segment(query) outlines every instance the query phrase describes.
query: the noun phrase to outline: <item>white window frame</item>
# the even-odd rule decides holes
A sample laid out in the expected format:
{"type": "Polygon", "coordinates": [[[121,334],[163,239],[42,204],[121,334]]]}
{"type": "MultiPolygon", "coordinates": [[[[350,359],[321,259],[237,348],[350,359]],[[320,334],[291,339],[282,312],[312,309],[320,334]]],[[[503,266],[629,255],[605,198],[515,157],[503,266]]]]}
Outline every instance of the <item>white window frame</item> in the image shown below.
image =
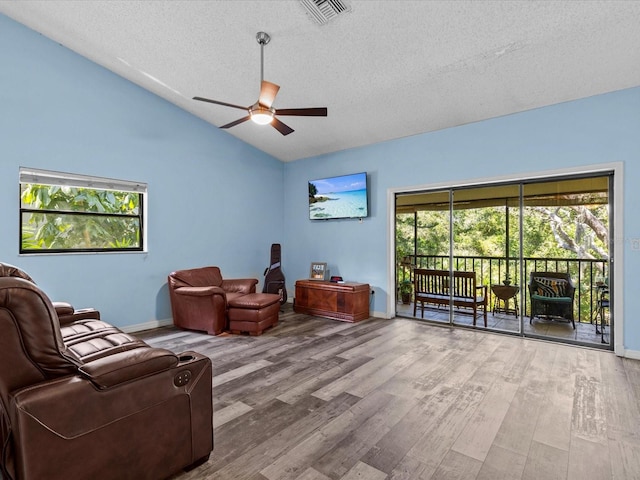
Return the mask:
{"type": "Polygon", "coordinates": [[[23,210],[22,203],[19,199],[19,251],[21,255],[65,254],[140,253],[147,253],[148,240],[147,235],[147,203],[148,185],[143,182],[117,179],[79,174],[20,167],[19,172],[19,193],[23,184],[53,185],[100,190],[110,190],[124,192],[133,192],[141,195],[140,221],[140,236],[141,246],[134,248],[84,249],[22,250],[22,216],[23,210]]]}

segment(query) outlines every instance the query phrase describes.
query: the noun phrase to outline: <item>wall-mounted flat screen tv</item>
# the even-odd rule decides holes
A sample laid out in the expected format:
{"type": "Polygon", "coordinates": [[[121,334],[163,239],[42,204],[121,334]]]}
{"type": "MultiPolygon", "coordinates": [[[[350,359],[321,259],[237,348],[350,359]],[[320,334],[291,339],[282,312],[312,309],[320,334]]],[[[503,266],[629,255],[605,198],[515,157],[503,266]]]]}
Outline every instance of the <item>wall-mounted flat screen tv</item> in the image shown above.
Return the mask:
{"type": "Polygon", "coordinates": [[[314,220],[349,218],[362,218],[368,216],[368,188],[366,172],[347,175],[331,177],[309,181],[309,219],[314,220]]]}

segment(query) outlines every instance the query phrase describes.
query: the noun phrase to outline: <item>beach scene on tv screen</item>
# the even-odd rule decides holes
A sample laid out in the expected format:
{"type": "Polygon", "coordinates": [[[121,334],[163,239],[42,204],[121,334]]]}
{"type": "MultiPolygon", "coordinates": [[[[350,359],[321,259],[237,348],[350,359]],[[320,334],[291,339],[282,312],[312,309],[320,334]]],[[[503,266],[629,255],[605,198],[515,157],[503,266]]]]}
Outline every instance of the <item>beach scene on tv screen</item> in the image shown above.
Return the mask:
{"type": "Polygon", "coordinates": [[[309,181],[309,210],[311,219],[352,218],[367,217],[367,206],[366,173],[348,175],[309,181]]]}

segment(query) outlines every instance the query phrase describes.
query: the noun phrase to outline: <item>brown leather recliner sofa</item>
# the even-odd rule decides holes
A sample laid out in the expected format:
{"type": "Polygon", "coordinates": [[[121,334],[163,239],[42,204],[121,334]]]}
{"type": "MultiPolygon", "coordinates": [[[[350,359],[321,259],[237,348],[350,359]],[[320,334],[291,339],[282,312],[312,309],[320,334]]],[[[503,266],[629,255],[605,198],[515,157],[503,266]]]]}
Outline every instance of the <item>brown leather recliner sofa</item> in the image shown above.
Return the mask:
{"type": "Polygon", "coordinates": [[[216,336],[226,330],[228,324],[227,315],[230,301],[241,296],[256,293],[257,279],[223,279],[219,267],[212,266],[174,271],[168,275],[168,284],[174,324],[181,328],[203,331],[216,336]]]}
{"type": "Polygon", "coordinates": [[[0,277],[0,463],[3,480],[122,479],[163,479],[183,469],[206,461],[213,447],[212,410],[212,375],[210,359],[193,351],[177,355],[165,349],[153,348],[142,341],[98,319],[82,319],[69,322],[67,335],[64,339],[56,310],[47,296],[32,282],[18,275],[0,277]],[[85,322],[96,321],[94,328],[85,328],[85,322]]]}

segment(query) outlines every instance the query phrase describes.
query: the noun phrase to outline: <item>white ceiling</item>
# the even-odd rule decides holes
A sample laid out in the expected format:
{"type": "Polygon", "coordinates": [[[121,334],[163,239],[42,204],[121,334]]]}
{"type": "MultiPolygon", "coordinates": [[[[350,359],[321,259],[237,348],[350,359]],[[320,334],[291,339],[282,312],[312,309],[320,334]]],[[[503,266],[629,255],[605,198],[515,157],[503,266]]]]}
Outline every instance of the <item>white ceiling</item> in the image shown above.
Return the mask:
{"type": "Polygon", "coordinates": [[[259,30],[271,34],[271,41],[265,48],[264,78],[281,86],[274,108],[328,107],[328,117],[280,117],[296,131],[285,137],[273,128],[247,122],[225,131],[281,160],[288,161],[455,126],[548,105],[640,85],[640,1],[393,1],[347,0],[352,10],[321,26],[314,22],[297,0],[230,1],[104,1],[29,1],[1,0],[1,12],[218,127],[245,115],[241,110],[194,101],[195,95],[247,106],[257,101],[260,78],[260,48],[254,37],[259,30]]]}

